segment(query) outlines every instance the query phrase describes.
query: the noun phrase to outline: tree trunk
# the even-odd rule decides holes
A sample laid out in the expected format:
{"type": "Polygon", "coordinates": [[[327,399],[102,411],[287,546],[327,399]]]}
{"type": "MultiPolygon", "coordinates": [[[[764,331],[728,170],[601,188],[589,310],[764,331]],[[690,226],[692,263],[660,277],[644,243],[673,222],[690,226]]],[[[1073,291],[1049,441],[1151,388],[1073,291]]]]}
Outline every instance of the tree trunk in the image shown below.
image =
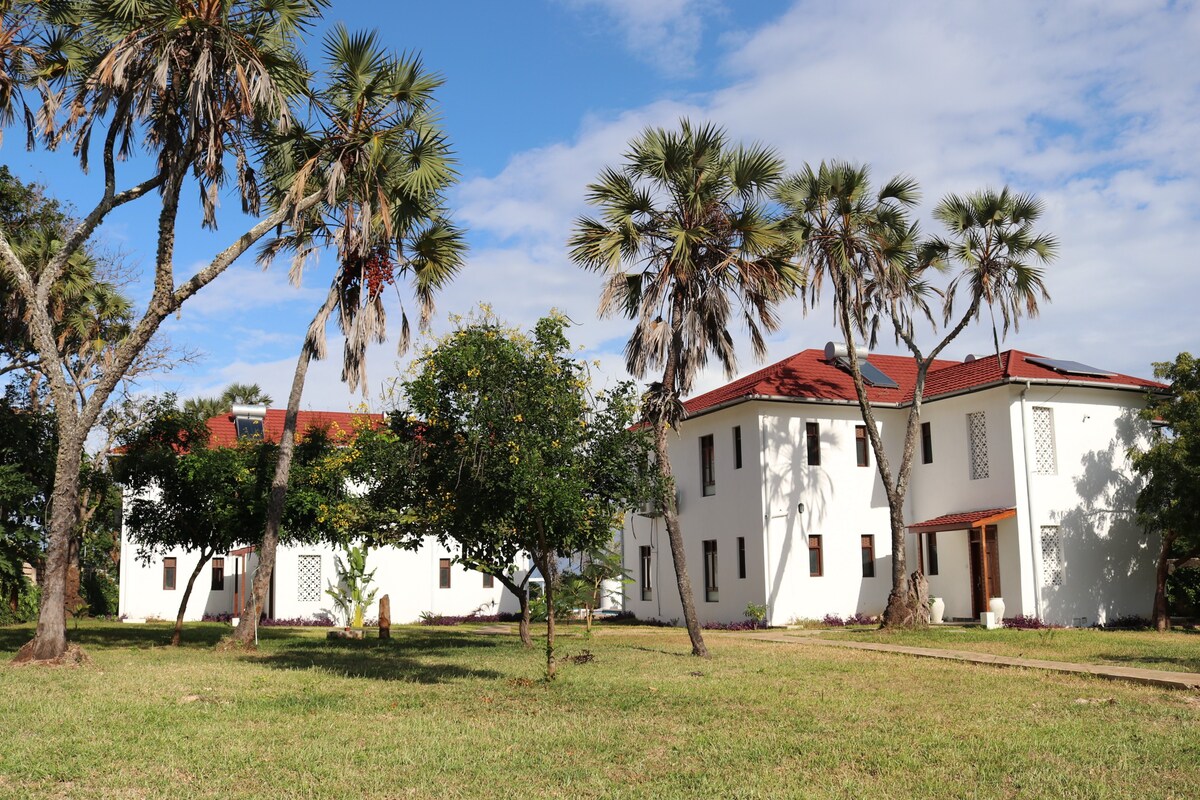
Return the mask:
{"type": "Polygon", "coordinates": [[[519,584],[502,574],[496,574],[495,577],[518,599],[520,610],[519,634],[522,644],[530,649],[533,645],[530,629],[530,615],[529,600],[527,590],[528,574],[525,580],[519,584]]]}
{"type": "Polygon", "coordinates": [[[913,613],[913,597],[906,570],[906,534],[904,525],[902,508],[892,503],[889,518],[892,540],[892,589],[889,594],[882,620],[882,628],[910,627],[915,624],[913,613]]]}
{"type": "Polygon", "coordinates": [[[180,646],[181,640],[182,628],[187,605],[195,583],[205,564],[210,560],[215,551],[202,549],[200,554],[200,558],[197,565],[191,574],[185,588],[178,611],[170,646],[180,646]]]}
{"type": "Polygon", "coordinates": [[[555,640],[556,627],[554,597],[557,580],[557,566],[554,554],[543,554],[537,566],[545,582],[545,596],[547,612],[546,669],[546,681],[553,681],[556,675],[555,640]]]}
{"type": "Polygon", "coordinates": [[[1168,532],[1163,536],[1156,572],[1152,619],[1155,629],[1160,632],[1168,631],[1171,625],[1167,606],[1166,589],[1166,581],[1169,574],[1170,556],[1171,548],[1177,538],[1176,532],[1168,532]]]}
{"type": "MultiPolygon", "coordinates": [[[[692,646],[692,656],[708,658],[709,654],[704,642],[696,611],[690,577],[687,571],[685,549],[673,491],[666,499],[663,515],[669,541],[685,623],[692,646]]],[[[656,422],[654,433],[658,467],[665,487],[673,487],[672,473],[667,450],[667,431],[665,422],[656,422]]]]}
{"type": "Polygon", "coordinates": [[[60,425],[60,439],[56,462],[54,484],[50,503],[48,548],[45,557],[43,574],[39,576],[41,601],[35,637],[18,651],[14,662],[51,661],[62,656],[67,651],[65,594],[70,544],[77,520],[79,487],[79,477],[85,431],[81,434],[73,430],[63,432],[60,425]]]}

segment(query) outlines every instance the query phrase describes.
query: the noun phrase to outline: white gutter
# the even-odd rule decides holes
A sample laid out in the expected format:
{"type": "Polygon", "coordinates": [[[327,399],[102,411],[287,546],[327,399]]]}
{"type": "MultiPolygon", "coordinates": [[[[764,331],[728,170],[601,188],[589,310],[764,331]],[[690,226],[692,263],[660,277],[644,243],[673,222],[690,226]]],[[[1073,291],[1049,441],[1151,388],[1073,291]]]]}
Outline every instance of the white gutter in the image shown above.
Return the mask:
{"type": "Polygon", "coordinates": [[[771,517],[768,494],[767,465],[766,451],[767,445],[767,433],[762,414],[755,414],[759,424],[760,439],[759,458],[761,483],[762,487],[761,494],[763,514],[764,578],[763,584],[764,590],[764,604],[767,608],[767,623],[772,624],[771,614],[771,600],[773,575],[771,567],[770,525],[771,517]]]}
{"type": "Polygon", "coordinates": [[[1022,455],[1024,467],[1026,502],[1029,531],[1029,539],[1031,546],[1031,562],[1035,604],[1035,616],[1041,620],[1043,613],[1042,585],[1040,580],[1041,544],[1037,536],[1033,518],[1032,485],[1031,467],[1029,457],[1029,437],[1027,422],[1027,395],[1031,388],[1032,380],[1027,380],[1020,396],[1020,407],[1022,442],[1022,455]]]}

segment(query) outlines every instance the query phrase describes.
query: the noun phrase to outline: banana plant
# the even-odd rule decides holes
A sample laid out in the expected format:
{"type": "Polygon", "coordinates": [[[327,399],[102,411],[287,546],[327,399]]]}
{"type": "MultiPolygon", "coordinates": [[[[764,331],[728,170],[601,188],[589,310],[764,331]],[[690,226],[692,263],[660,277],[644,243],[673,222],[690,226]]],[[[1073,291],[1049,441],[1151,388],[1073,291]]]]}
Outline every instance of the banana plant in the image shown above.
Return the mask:
{"type": "Polygon", "coordinates": [[[326,592],[332,599],[348,625],[355,628],[363,628],[366,610],[374,600],[378,592],[378,588],[369,589],[373,581],[375,570],[367,571],[366,564],[368,553],[368,545],[364,543],[360,546],[348,545],[344,548],[345,558],[335,557],[335,568],[339,583],[330,585],[326,592]]]}

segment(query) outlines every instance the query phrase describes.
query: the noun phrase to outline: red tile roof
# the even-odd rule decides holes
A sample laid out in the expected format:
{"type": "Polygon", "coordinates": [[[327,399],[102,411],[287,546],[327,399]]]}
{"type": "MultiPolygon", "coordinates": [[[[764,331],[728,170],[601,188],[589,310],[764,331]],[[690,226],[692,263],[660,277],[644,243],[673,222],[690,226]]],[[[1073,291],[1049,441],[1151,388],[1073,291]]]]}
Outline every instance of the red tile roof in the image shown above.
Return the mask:
{"type": "MultiPolygon", "coordinates": [[[[297,423],[297,434],[302,435],[313,429],[327,429],[334,439],[350,435],[355,428],[356,421],[367,421],[374,424],[380,423],[383,418],[381,414],[364,414],[344,412],[299,411],[297,423]]],[[[234,417],[231,413],[209,418],[207,425],[211,433],[210,446],[217,447],[233,445],[237,440],[234,417]]],[[[267,409],[263,424],[263,438],[267,441],[278,442],[282,434],[286,410],[282,409],[267,409]]]]}
{"type": "Polygon", "coordinates": [[[997,508],[966,512],[957,512],[944,515],[908,526],[909,532],[922,532],[942,530],[966,530],[982,522],[989,523],[1013,516],[1016,512],[1014,508],[997,508]]]}
{"type": "MultiPolygon", "coordinates": [[[[808,399],[820,401],[858,401],[850,373],[825,359],[823,350],[808,349],[719,388],[692,398],[683,404],[690,416],[724,405],[751,399],[808,399]]],[[[945,395],[974,390],[1005,382],[1020,382],[1026,379],[1125,388],[1166,389],[1163,384],[1124,375],[1097,377],[1064,374],[1026,361],[1032,354],[1011,350],[1001,353],[999,363],[994,355],[981,357],[969,363],[945,360],[936,360],[928,372],[924,396],[926,400],[945,395]]],[[[903,405],[911,402],[916,376],[916,366],[912,357],[871,354],[867,360],[894,380],[900,388],[866,387],[871,403],[903,405]]]]}

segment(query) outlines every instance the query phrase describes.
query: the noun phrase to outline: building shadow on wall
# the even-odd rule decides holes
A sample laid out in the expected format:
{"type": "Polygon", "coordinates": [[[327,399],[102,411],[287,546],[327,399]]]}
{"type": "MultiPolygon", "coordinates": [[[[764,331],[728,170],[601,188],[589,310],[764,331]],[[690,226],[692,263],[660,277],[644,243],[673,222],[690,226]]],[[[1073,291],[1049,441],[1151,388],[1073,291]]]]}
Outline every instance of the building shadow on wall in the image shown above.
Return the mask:
{"type": "MultiPolygon", "coordinates": [[[[1059,528],[1062,567],[1061,586],[1044,586],[1043,601],[1046,618],[1090,625],[1120,615],[1145,614],[1152,604],[1154,568],[1158,545],[1157,537],[1145,535],[1136,523],[1135,509],[1142,482],[1129,464],[1128,452],[1142,440],[1147,432],[1135,409],[1125,409],[1115,422],[1113,436],[1108,446],[1083,454],[1080,463],[1082,471],[1073,484],[1080,501],[1075,507],[1058,510],[1051,517],[1059,528]],[[1132,580],[1136,584],[1148,580],[1146,597],[1130,597],[1127,587],[1132,580]]],[[[1047,544],[1041,541],[1043,563],[1047,557],[1047,544]]]]}

